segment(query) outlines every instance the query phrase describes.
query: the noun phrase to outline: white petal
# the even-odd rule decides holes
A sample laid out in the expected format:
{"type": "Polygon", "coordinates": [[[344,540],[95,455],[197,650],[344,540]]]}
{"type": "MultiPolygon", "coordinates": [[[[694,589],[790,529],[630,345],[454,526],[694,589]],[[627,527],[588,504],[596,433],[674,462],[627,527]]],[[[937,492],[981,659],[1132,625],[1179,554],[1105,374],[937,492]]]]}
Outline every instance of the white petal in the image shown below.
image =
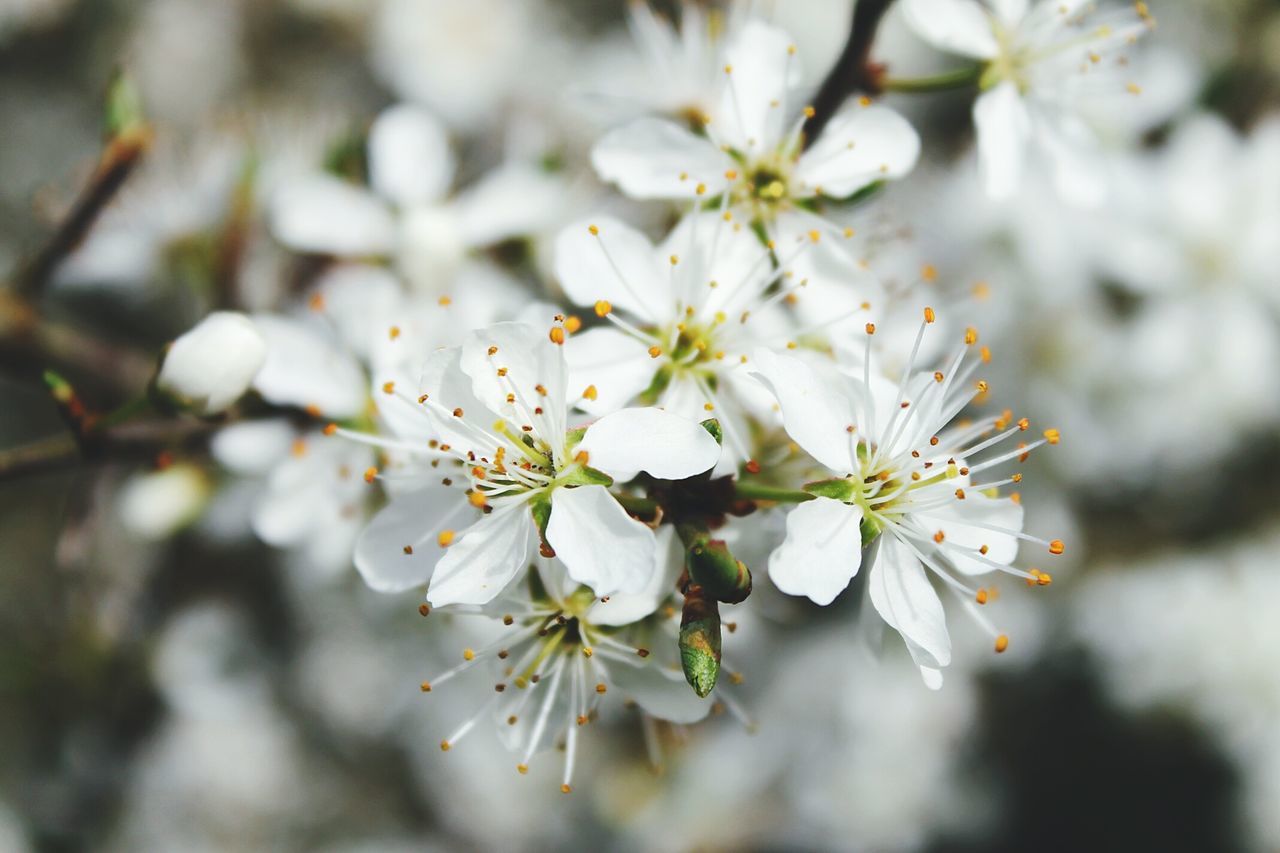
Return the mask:
{"type": "Polygon", "coordinates": [[[868,582],[869,595],[872,603],[885,622],[901,634],[915,662],[922,667],[940,668],[949,664],[951,652],[942,604],[928,579],[918,558],[891,534],[884,533],[868,582]]]}
{"type": "MultiPolygon", "coordinates": [[[[526,504],[518,503],[494,511],[464,530],[438,562],[428,592],[428,600],[434,606],[453,604],[485,604],[498,595],[525,567],[532,551],[535,538],[535,527],[526,504]]],[[[424,547],[439,547],[427,542],[424,547]]]]}
{"type": "Polygon", "coordinates": [[[254,319],[267,342],[267,356],[265,364],[254,380],[253,387],[269,402],[303,408],[313,406],[326,415],[337,418],[353,417],[363,411],[367,398],[367,379],[360,365],[334,341],[306,323],[286,317],[271,315],[257,315],[254,319]]]}
{"type": "Polygon", "coordinates": [[[1020,185],[1026,153],[1032,131],[1031,119],[1014,82],[1005,82],[978,97],[973,108],[981,170],[987,195],[998,199],[1012,196],[1020,185]]]}
{"type": "Polygon", "coordinates": [[[923,666],[919,666],[922,678],[926,686],[932,690],[937,690],[941,689],[944,680],[941,670],[933,667],[923,666]]]}
{"type": "MultiPolygon", "coordinates": [[[[453,446],[492,459],[498,442],[476,433],[468,424],[479,424],[486,429],[499,417],[475,396],[473,380],[461,369],[462,347],[450,347],[432,352],[424,365],[421,392],[428,394],[435,405],[425,405],[420,409],[426,413],[440,440],[453,446]],[[460,409],[460,415],[452,414],[460,409]]],[[[421,439],[421,425],[406,411],[393,412],[388,405],[389,421],[401,437],[411,441],[421,439]]]]}
{"type": "Polygon", "coordinates": [[[487,173],[456,199],[460,231],[465,242],[472,246],[487,246],[512,238],[534,234],[564,221],[564,209],[571,194],[564,177],[523,164],[509,163],[487,173]]]}
{"type": "Polygon", "coordinates": [[[576,406],[591,415],[615,411],[629,403],[652,383],[656,372],[646,344],[625,333],[610,327],[598,327],[573,336],[565,345],[565,355],[568,368],[568,386],[571,399],[580,394],[589,386],[596,386],[596,400],[581,399],[576,406]]]}
{"type": "Polygon", "coordinates": [[[281,188],[272,199],[270,214],[272,232],[281,243],[296,251],[348,256],[386,255],[392,251],[396,242],[396,224],[386,204],[367,191],[328,175],[313,175],[281,188]]]}
{"type": "Polygon", "coordinates": [[[573,223],[560,232],[555,242],[555,273],[568,298],[579,305],[592,306],[601,299],[646,323],[659,323],[669,321],[675,310],[669,284],[670,273],[659,265],[655,248],[644,235],[630,226],[610,217],[600,217],[573,223]]]}
{"type": "MultiPolygon", "coordinates": [[[[968,490],[964,500],[956,500],[939,509],[920,515],[921,522],[929,529],[936,528],[944,533],[946,544],[975,550],[987,545],[985,559],[1002,565],[1010,565],[1016,557],[1019,545],[1018,537],[974,525],[978,524],[1020,531],[1023,526],[1023,506],[1007,498],[993,499],[975,490],[968,490]]],[[[958,553],[947,547],[943,552],[956,569],[967,574],[984,574],[994,570],[991,563],[958,553]]]]}
{"type": "Polygon", "coordinates": [[[856,469],[852,455],[852,441],[847,429],[854,421],[849,401],[841,391],[840,381],[829,376],[821,376],[813,368],[793,356],[778,354],[760,348],[753,353],[749,363],[755,375],[768,387],[778,400],[787,433],[808,453],[831,470],[843,474],[856,469]]]}
{"type": "Polygon", "coordinates": [[[671,122],[654,118],[642,118],[614,130],[602,137],[591,150],[592,164],[602,181],[614,183],[628,196],[644,199],[678,199],[695,197],[698,184],[705,185],[709,194],[716,194],[727,184],[723,172],[733,164],[710,140],[697,136],[671,122]]]}
{"type": "Polygon", "coordinates": [[[271,472],[266,488],[253,512],[251,522],[255,534],[266,543],[278,547],[291,547],[301,543],[309,534],[338,513],[339,498],[327,487],[326,476],[315,454],[309,453],[299,457],[287,456],[271,472]]]}
{"type": "Polygon", "coordinates": [[[417,491],[398,495],[367,524],[356,541],[354,555],[355,565],[368,586],[379,592],[396,593],[427,583],[445,550],[438,545],[438,534],[452,524],[451,517],[462,517],[460,511],[468,506],[460,489],[434,485],[417,491]]]}
{"type": "Polygon", "coordinates": [[[726,50],[725,59],[727,82],[718,114],[719,121],[712,127],[719,141],[752,155],[758,155],[775,147],[782,137],[783,123],[790,118],[782,114],[788,88],[797,83],[800,71],[799,63],[793,52],[794,42],[785,31],[755,18],[746,22],[726,50]]]}
{"type": "Polygon", "coordinates": [[[211,440],[210,449],[215,460],[222,466],[239,475],[248,476],[265,474],[274,465],[286,457],[297,434],[296,430],[284,419],[270,419],[235,423],[220,429],[211,440]]]}
{"type": "Polygon", "coordinates": [[[474,395],[490,409],[521,425],[531,425],[538,436],[557,449],[565,433],[567,373],[562,346],[554,344],[548,337],[549,327],[539,329],[522,323],[504,322],[473,332],[463,345],[459,364],[463,372],[471,378],[474,395]],[[507,403],[508,394],[517,394],[515,403],[507,403]],[[537,416],[530,411],[538,406],[544,412],[537,416]],[[497,375],[501,368],[507,368],[504,376],[497,375]]]}
{"type": "Polygon", "coordinates": [[[401,206],[433,202],[443,197],[452,180],[455,164],[444,126],[430,112],[411,105],[397,105],[384,110],[374,122],[369,132],[368,145],[370,185],[382,196],[401,206]]]}
{"type": "Polygon", "coordinates": [[[983,59],[995,58],[999,51],[988,13],[974,0],[904,0],[903,9],[906,23],[917,35],[939,48],[953,53],[983,59]]]}
{"type": "Polygon", "coordinates": [[[814,145],[801,156],[793,177],[802,186],[802,191],[815,192],[820,188],[823,195],[838,198],[847,197],[876,181],[900,178],[913,169],[920,154],[920,139],[912,125],[895,110],[876,104],[864,106],[852,101],[837,113],[814,145]]]}
{"type": "Polygon", "coordinates": [[[642,471],[660,479],[678,480],[708,471],[717,463],[721,447],[699,422],[657,408],[647,407],[624,409],[605,416],[588,427],[578,449],[589,454],[589,465],[621,481],[629,480],[642,471]]]}
{"type": "Polygon", "coordinates": [[[859,570],[862,556],[862,541],[860,526],[863,516],[861,509],[830,498],[820,497],[798,505],[786,517],[786,540],[771,554],[768,565],[769,577],[778,589],[790,595],[805,595],[819,605],[828,605],[844,590],[859,570]]]}
{"type": "MultiPolygon", "coordinates": [[[[763,261],[767,250],[762,246],[758,236],[750,229],[728,224],[717,211],[684,216],[663,242],[657,254],[660,263],[668,266],[661,271],[665,282],[673,278],[676,283],[674,297],[685,305],[697,305],[700,318],[710,318],[723,308],[737,315],[747,306],[758,303],[750,294],[758,295],[773,272],[771,264],[763,261]],[[679,262],[673,270],[668,267],[670,256],[678,256],[679,262]],[[707,287],[711,281],[717,282],[715,288],[707,287]]],[[[664,306],[664,312],[655,319],[662,324],[674,321],[674,307],[669,300],[664,306]]]]}
{"type": "Polygon", "coordinates": [[[556,489],[552,495],[552,509],[546,532],[547,541],[566,568],[571,579],[588,586],[599,596],[641,591],[650,582],[655,569],[654,556],[656,545],[653,529],[630,517],[603,485],[556,489]]]}
{"type": "Polygon", "coordinates": [[[1029,0],[990,0],[991,6],[999,19],[1008,27],[1016,26],[1028,12],[1029,0]]]}
{"type": "Polygon", "coordinates": [[[684,565],[683,552],[675,535],[674,525],[667,524],[660,527],[655,533],[655,567],[649,583],[637,593],[621,593],[610,596],[607,601],[596,601],[588,611],[585,620],[590,625],[621,626],[640,621],[656,611],[659,605],[670,596],[675,588],[675,582],[684,565]]]}
{"type": "Polygon", "coordinates": [[[1079,118],[1072,116],[1062,116],[1050,121],[1035,121],[1034,126],[1037,144],[1047,155],[1052,168],[1055,189],[1064,200],[1080,208],[1097,208],[1106,201],[1108,189],[1105,157],[1092,130],[1079,118]]]}
{"type": "Polygon", "coordinates": [[[635,667],[619,665],[612,669],[614,683],[624,695],[634,700],[649,714],[659,719],[679,724],[691,724],[703,719],[709,712],[714,703],[708,698],[699,698],[679,671],[664,670],[656,662],[635,667]]]}

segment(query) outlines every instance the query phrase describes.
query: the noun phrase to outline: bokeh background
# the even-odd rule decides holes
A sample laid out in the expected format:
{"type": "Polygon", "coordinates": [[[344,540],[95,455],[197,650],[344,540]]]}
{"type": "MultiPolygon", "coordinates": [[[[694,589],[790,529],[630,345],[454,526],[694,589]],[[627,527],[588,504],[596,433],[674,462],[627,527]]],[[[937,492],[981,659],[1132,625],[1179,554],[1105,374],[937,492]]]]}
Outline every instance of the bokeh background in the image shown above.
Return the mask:
{"type": "MultiPolygon", "coordinates": [[[[1006,589],[1014,643],[1000,658],[958,624],[959,660],[943,691],[931,694],[893,647],[876,660],[861,653],[855,596],[824,611],[759,589],[732,645],[751,727],[723,715],[689,731],[660,730],[661,769],[654,769],[634,717],[591,731],[572,798],[536,768],[526,779],[488,733],[445,755],[436,744],[465,710],[466,695],[422,697],[417,682],[459,651],[448,623],[418,617],[413,596],[387,599],[366,591],[351,568],[258,542],[247,520],[262,485],[220,469],[196,443],[158,474],[154,459],[114,460],[0,481],[0,850],[720,849],[775,850],[1280,850],[1280,129],[1280,4],[1271,0],[1161,0],[1150,4],[1160,24],[1133,56],[1133,78],[1143,97],[1098,101],[1112,195],[1104,208],[1082,211],[1058,201],[1037,174],[1011,203],[986,202],[976,186],[966,94],[891,99],[920,128],[926,151],[918,171],[852,219],[868,233],[871,268],[978,318],[997,357],[992,396],[1064,431],[1063,445],[1031,467],[1024,495],[1033,528],[1058,530],[1072,546],[1050,589],[1006,589]]],[[[382,107],[403,100],[428,106],[450,125],[462,186],[507,157],[536,158],[563,179],[573,211],[620,203],[592,181],[584,152],[613,117],[588,84],[626,85],[631,60],[622,1],[564,0],[0,0],[0,270],[15,270],[40,246],[91,172],[101,146],[103,93],[117,67],[133,75],[156,133],[152,151],[84,246],[35,299],[58,344],[37,354],[12,338],[0,346],[0,449],[65,431],[39,374],[56,365],[95,406],[117,405],[145,383],[156,351],[215,305],[281,310],[305,288],[314,259],[290,254],[270,237],[269,186],[322,163],[359,169],[359,138],[382,107]],[[218,264],[232,222],[243,239],[232,270],[218,264]],[[243,205],[247,163],[259,178],[243,205]]],[[[794,33],[812,87],[841,47],[851,9],[843,0],[783,0],[755,5],[794,33]]],[[[944,64],[890,13],[875,52],[895,69],[923,74],[944,64]]],[[[530,281],[545,276],[553,214],[542,233],[491,250],[491,261],[530,281]]]]}

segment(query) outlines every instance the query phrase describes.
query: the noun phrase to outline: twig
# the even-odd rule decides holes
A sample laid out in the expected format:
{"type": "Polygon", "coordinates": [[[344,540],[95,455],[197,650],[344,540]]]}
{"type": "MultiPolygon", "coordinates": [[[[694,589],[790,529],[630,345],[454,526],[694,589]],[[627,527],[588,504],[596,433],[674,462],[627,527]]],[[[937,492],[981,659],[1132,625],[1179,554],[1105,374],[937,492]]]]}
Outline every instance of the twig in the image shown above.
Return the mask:
{"type": "Polygon", "coordinates": [[[870,95],[881,94],[880,78],[884,68],[870,61],[870,54],[880,22],[894,0],[856,0],[849,36],[843,51],[822,83],[812,103],[814,114],[805,125],[805,144],[809,145],[819,137],[824,127],[850,94],[860,91],[870,95]]]}
{"type": "Polygon", "coordinates": [[[166,450],[188,450],[200,447],[218,424],[202,421],[157,421],[127,425],[93,433],[91,441],[79,441],[69,433],[43,439],[24,445],[0,450],[0,481],[107,462],[152,460],[166,450]]]}
{"type": "Polygon", "coordinates": [[[151,142],[151,132],[144,125],[115,136],[106,146],[93,176],[68,215],[43,247],[16,277],[15,288],[20,294],[30,296],[39,292],[48,281],[58,264],[80,244],[104,209],[115,196],[140,162],[151,142]]]}

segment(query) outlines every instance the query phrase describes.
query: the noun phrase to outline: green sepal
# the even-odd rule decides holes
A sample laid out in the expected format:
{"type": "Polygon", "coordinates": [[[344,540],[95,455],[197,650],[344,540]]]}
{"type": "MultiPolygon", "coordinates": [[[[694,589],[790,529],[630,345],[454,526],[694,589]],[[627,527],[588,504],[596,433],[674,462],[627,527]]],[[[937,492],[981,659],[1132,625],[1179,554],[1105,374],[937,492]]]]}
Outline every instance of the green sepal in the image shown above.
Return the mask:
{"type": "Polygon", "coordinates": [[[716,440],[717,444],[723,445],[723,430],[717,418],[711,418],[701,422],[701,426],[716,440]]]}
{"type": "Polygon", "coordinates": [[[579,486],[596,485],[609,486],[613,485],[613,478],[597,470],[586,465],[577,465],[559,479],[559,484],[565,486],[579,486]]]}
{"type": "Polygon", "coordinates": [[[542,557],[554,557],[554,550],[546,539],[546,531],[552,511],[551,492],[547,491],[540,494],[529,502],[530,511],[538,531],[542,557]]]}
{"type": "Polygon", "coordinates": [[[695,583],[685,590],[685,600],[679,637],[679,648],[682,666],[686,679],[699,697],[704,698],[714,689],[719,674],[721,658],[721,624],[717,602],[695,583]]]}
{"type": "Polygon", "coordinates": [[[805,492],[817,496],[830,498],[846,503],[852,502],[854,497],[855,485],[849,478],[835,478],[826,480],[817,481],[805,484],[802,488],[805,492]]]}
{"type": "Polygon", "coordinates": [[[864,517],[861,522],[860,527],[860,533],[863,547],[870,545],[881,533],[881,528],[878,522],[874,518],[868,517],[864,517]]]}
{"type": "Polygon", "coordinates": [[[584,437],[587,430],[586,426],[577,428],[566,431],[566,450],[571,454],[576,447],[580,444],[584,437]]]}
{"type": "Polygon", "coordinates": [[[670,384],[672,377],[672,372],[669,365],[663,365],[655,374],[649,386],[639,396],[640,401],[650,405],[654,404],[670,384]]]}

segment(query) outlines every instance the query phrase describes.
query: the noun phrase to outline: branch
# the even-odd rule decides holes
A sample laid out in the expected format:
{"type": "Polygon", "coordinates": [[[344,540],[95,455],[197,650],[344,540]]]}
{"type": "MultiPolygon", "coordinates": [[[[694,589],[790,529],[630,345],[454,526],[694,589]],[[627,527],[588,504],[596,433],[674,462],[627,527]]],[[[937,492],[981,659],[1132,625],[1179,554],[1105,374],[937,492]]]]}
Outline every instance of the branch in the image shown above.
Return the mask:
{"type": "Polygon", "coordinates": [[[0,450],[0,481],[32,475],[72,469],[90,465],[121,461],[151,461],[165,451],[189,450],[201,447],[218,424],[202,421],[155,421],[127,425],[95,432],[81,442],[69,433],[43,439],[21,446],[0,450]]]}
{"type": "Polygon", "coordinates": [[[47,282],[61,261],[81,243],[101,213],[118,192],[138,165],[150,144],[152,133],[144,126],[138,126],[116,136],[106,146],[93,176],[70,212],[45,245],[17,276],[15,286],[18,293],[30,296],[39,292],[47,282]]]}
{"type": "Polygon", "coordinates": [[[841,54],[820,87],[812,103],[814,114],[806,123],[805,145],[809,145],[819,137],[824,127],[850,94],[859,91],[872,95],[881,94],[880,79],[883,69],[869,60],[878,25],[894,0],[856,0],[849,37],[841,54]]]}

